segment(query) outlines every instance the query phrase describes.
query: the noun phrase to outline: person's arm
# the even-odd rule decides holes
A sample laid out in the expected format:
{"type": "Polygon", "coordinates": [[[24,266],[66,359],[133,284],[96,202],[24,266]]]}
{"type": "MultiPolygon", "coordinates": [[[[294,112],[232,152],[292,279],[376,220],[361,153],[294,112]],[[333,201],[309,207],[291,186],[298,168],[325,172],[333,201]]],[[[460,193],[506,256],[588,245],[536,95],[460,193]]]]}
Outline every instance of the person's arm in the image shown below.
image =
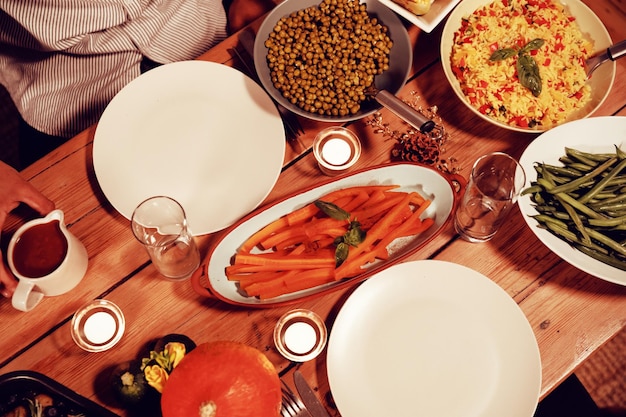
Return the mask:
{"type": "Polygon", "coordinates": [[[277,5],[271,0],[233,0],[228,8],[228,24],[230,33],[233,33],[241,29],[266,13],[273,9],[277,5]]]}
{"type": "MultiPolygon", "coordinates": [[[[8,214],[14,209],[18,207],[20,203],[24,203],[43,215],[47,214],[55,208],[54,203],[46,197],[30,183],[23,179],[17,171],[8,165],[0,161],[0,230],[1,230],[8,214]]],[[[4,297],[10,297],[16,288],[17,282],[9,270],[3,259],[0,263],[0,291],[4,297]]]]}

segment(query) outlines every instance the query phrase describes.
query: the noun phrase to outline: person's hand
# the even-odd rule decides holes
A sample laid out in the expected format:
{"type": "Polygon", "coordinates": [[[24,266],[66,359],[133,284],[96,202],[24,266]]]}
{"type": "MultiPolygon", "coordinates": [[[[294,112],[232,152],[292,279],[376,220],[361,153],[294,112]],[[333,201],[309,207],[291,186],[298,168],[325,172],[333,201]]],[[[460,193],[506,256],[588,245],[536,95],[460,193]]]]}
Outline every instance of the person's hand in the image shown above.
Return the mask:
{"type": "MultiPolygon", "coordinates": [[[[55,208],[54,203],[46,197],[30,183],[23,179],[16,170],[0,161],[0,229],[1,231],[8,214],[22,203],[26,204],[43,215],[47,214],[55,208]]],[[[0,262],[0,291],[4,297],[10,297],[15,290],[17,283],[4,261],[0,262]]]]}
{"type": "Polygon", "coordinates": [[[230,33],[233,33],[239,30],[274,8],[276,4],[271,0],[233,0],[228,9],[228,24],[230,33]]]}

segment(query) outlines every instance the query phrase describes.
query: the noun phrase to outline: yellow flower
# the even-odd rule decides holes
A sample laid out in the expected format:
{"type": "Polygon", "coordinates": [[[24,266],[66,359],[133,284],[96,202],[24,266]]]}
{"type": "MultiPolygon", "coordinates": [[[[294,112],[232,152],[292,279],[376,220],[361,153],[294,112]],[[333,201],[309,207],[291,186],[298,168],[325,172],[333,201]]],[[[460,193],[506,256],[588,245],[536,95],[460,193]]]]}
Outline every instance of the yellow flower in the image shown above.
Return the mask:
{"type": "Polygon", "coordinates": [[[172,370],[175,368],[185,355],[186,353],[185,345],[183,343],[175,342],[170,342],[165,345],[164,350],[169,359],[169,362],[172,370]]]}
{"type": "Polygon", "coordinates": [[[169,375],[163,368],[158,365],[145,366],[144,373],[145,377],[149,385],[156,389],[160,393],[162,393],[165,384],[167,380],[169,375]]]}

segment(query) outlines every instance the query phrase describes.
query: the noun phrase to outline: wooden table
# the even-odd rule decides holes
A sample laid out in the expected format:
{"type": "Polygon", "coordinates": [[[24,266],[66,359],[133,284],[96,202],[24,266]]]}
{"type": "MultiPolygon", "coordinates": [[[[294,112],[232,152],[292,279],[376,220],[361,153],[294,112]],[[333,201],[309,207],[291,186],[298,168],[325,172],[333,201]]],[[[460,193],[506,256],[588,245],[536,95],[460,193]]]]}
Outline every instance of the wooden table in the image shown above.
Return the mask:
{"type": "MultiPolygon", "coordinates": [[[[128,220],[114,210],[100,190],[93,171],[92,144],[95,127],[91,127],[23,171],[23,175],[64,210],[70,229],[85,243],[90,258],[89,269],[83,282],[69,294],[45,299],[33,312],[25,313],[14,310],[8,300],[0,300],[0,351],[0,373],[18,370],[36,370],[124,416],[128,414],[112,402],[104,380],[112,366],[135,357],[149,341],[168,333],[184,333],[196,341],[233,340],[244,342],[264,351],[282,375],[298,367],[319,391],[332,415],[339,415],[330,400],[324,355],[298,366],[282,358],[273,346],[272,331],[277,319],[293,306],[268,309],[241,308],[197,295],[188,283],[173,283],[161,278],[149,261],[147,254],[131,233],[128,220]],[[76,346],[70,335],[71,316],[81,305],[95,298],[106,298],[121,306],[127,321],[126,333],[118,345],[104,353],[87,353],[76,346]]],[[[467,266],[493,279],[519,304],[534,330],[540,349],[543,368],[541,398],[548,394],[594,352],[626,325],[626,288],[593,277],[571,266],[549,251],[528,228],[516,208],[504,226],[508,233],[499,233],[487,244],[471,244],[460,239],[450,226],[410,259],[444,259],[467,266]]],[[[437,106],[450,137],[445,156],[456,159],[462,174],[466,176],[473,161],[482,154],[492,151],[503,151],[517,157],[537,135],[516,133],[492,126],[478,119],[460,103],[446,82],[439,59],[438,49],[442,25],[430,35],[409,24],[408,29],[416,51],[410,80],[398,96],[408,101],[416,93],[423,106],[437,106]]],[[[309,148],[314,135],[326,124],[300,119],[307,131],[298,141],[288,142],[284,170],[265,203],[270,203],[302,188],[327,179],[318,170],[309,148]]],[[[356,169],[390,161],[390,150],[395,142],[375,130],[365,119],[348,126],[362,138],[364,153],[356,169]]],[[[585,1],[605,24],[614,41],[626,39],[625,14],[619,0],[585,1]]],[[[595,115],[626,115],[626,60],[618,60],[616,81],[608,98],[595,115]]],[[[296,306],[313,310],[324,318],[329,329],[345,298],[354,288],[300,302],[296,306]]],[[[239,41],[237,33],[199,58],[239,67],[229,51],[239,41]]],[[[18,209],[7,221],[4,241],[32,213],[18,209]]],[[[405,130],[407,126],[384,109],[380,114],[391,129],[405,130]]],[[[198,241],[205,254],[217,235],[199,236],[198,241]]],[[[259,20],[250,26],[258,28],[259,20]]]]}

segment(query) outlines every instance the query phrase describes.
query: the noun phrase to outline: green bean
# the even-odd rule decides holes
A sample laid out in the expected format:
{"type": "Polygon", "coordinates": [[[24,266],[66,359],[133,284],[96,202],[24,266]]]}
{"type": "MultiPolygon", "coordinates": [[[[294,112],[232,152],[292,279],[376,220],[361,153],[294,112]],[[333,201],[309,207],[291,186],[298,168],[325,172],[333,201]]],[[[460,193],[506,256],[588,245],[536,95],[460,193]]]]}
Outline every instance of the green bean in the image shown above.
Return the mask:
{"type": "MultiPolygon", "coordinates": [[[[591,199],[596,194],[602,190],[609,182],[612,179],[626,167],[626,159],[624,159],[616,166],[602,179],[590,190],[584,196],[579,199],[579,202],[585,203],[591,199]]],[[[612,158],[607,161],[617,160],[617,158],[612,158]]]]}
{"type": "Polygon", "coordinates": [[[593,206],[594,211],[598,212],[602,212],[621,211],[626,210],[626,202],[622,201],[618,202],[612,203],[607,203],[595,206],[593,206]]]}
{"type": "Polygon", "coordinates": [[[575,245],[576,248],[587,255],[600,261],[606,264],[622,270],[626,270],[626,261],[621,261],[614,257],[580,245],[575,245]]]}
{"type": "Polygon", "coordinates": [[[572,221],[575,227],[580,234],[584,243],[589,244],[591,243],[591,238],[589,234],[584,226],[581,218],[576,211],[571,205],[564,202],[562,194],[557,194],[557,199],[559,200],[572,221]]]}
{"type": "Polygon", "coordinates": [[[586,161],[590,164],[596,165],[616,156],[615,153],[594,153],[581,151],[573,148],[565,147],[566,156],[567,155],[580,161],[586,161]]]}
{"type": "Polygon", "coordinates": [[[558,159],[565,167],[579,171],[583,173],[589,172],[597,167],[597,164],[593,164],[591,165],[572,159],[568,157],[562,157],[558,159]]]}
{"type": "Polygon", "coordinates": [[[552,222],[546,222],[542,224],[548,229],[557,235],[562,237],[569,242],[572,243],[578,242],[578,238],[576,234],[572,232],[566,227],[564,227],[556,223],[552,222]]]}
{"type": "Polygon", "coordinates": [[[591,167],[595,167],[597,166],[599,162],[586,157],[586,155],[582,153],[577,153],[570,149],[566,148],[566,154],[573,160],[583,164],[591,167]]]}
{"type": "Polygon", "coordinates": [[[543,164],[536,167],[537,170],[540,171],[547,170],[554,174],[562,176],[575,178],[580,177],[583,173],[576,169],[569,167],[561,167],[547,164],[543,164]]]}
{"type": "Polygon", "coordinates": [[[580,163],[573,163],[568,165],[574,169],[578,170],[584,173],[591,171],[597,167],[595,166],[591,166],[580,163]]]}
{"type": "Polygon", "coordinates": [[[524,195],[537,193],[542,191],[543,189],[541,186],[537,185],[532,185],[532,186],[525,188],[527,189],[522,190],[521,195],[524,195]]]}
{"type": "Polygon", "coordinates": [[[595,229],[586,227],[585,230],[589,236],[594,238],[595,240],[616,252],[617,253],[625,257],[626,257],[626,248],[619,243],[613,239],[595,229]]]}
{"type": "Polygon", "coordinates": [[[626,211],[622,210],[623,211],[606,211],[603,213],[610,217],[614,218],[615,217],[621,217],[625,215],[626,215],[626,211]]]}
{"type": "Polygon", "coordinates": [[[592,179],[601,173],[607,170],[617,159],[617,157],[612,157],[614,158],[609,159],[595,168],[594,170],[566,184],[556,187],[548,191],[554,194],[559,193],[563,193],[572,191],[578,188],[590,179],[592,179]]]}
{"type": "Polygon", "coordinates": [[[606,189],[601,193],[597,194],[589,203],[590,206],[617,203],[626,201],[626,191],[621,188],[623,187],[615,187],[617,188],[606,189]]]}
{"type": "Polygon", "coordinates": [[[538,214],[540,215],[534,215],[530,217],[532,217],[536,220],[541,223],[546,223],[550,222],[565,229],[567,229],[567,224],[563,221],[555,217],[548,215],[542,214],[538,214]]]}
{"type": "Polygon", "coordinates": [[[580,240],[578,236],[573,232],[566,228],[562,227],[557,224],[550,222],[544,224],[547,228],[549,230],[558,236],[562,237],[567,241],[572,244],[577,244],[584,247],[590,248],[596,251],[604,253],[608,255],[610,251],[592,242],[587,243],[580,240]]]}
{"type": "Polygon", "coordinates": [[[608,219],[589,219],[588,221],[589,225],[601,227],[614,227],[620,225],[626,225],[626,216],[622,216],[620,217],[616,217],[608,219]]]}
{"type": "Polygon", "coordinates": [[[554,193],[554,189],[558,187],[553,187],[550,183],[542,179],[538,179],[538,183],[542,184],[546,189],[549,193],[555,194],[557,196],[563,201],[570,205],[575,209],[583,214],[593,218],[601,218],[602,216],[590,208],[574,199],[569,195],[562,192],[554,193]]]}

